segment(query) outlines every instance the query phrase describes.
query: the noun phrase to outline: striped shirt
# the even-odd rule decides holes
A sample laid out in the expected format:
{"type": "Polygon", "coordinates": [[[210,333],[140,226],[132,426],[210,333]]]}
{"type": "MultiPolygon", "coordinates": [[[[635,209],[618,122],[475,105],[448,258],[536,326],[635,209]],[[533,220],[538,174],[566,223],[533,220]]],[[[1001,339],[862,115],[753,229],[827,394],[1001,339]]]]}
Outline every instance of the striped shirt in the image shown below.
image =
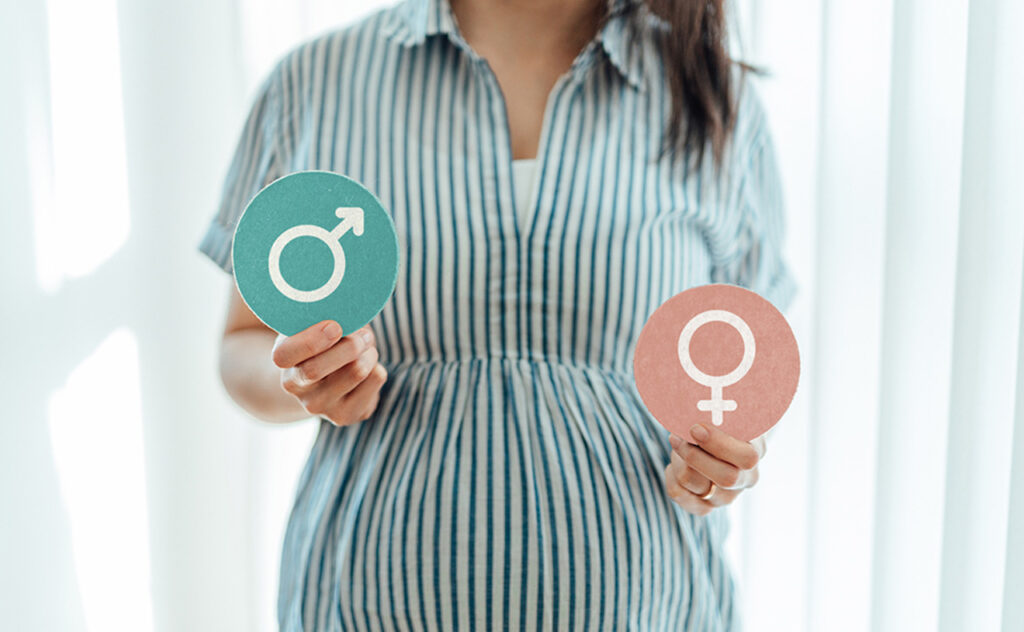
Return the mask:
{"type": "Polygon", "coordinates": [[[553,87],[544,116],[534,188],[526,208],[517,208],[508,127],[501,90],[489,66],[462,38],[446,0],[410,0],[296,47],[280,61],[260,88],[229,169],[221,204],[200,249],[230,273],[230,238],[245,204],[263,186],[289,172],[313,169],[341,172],[366,184],[392,213],[402,258],[394,294],[371,324],[389,377],[371,419],[345,428],[323,421],[298,486],[281,558],[279,613],[281,630],[598,630],[738,630],[734,581],[722,550],[728,522],[723,509],[701,518],[686,513],[665,494],[664,471],[671,457],[667,433],[646,410],[633,383],[632,350],[645,320],[664,300],[689,287],[716,281],[748,286],[785,310],[796,288],[781,255],[783,220],[778,175],[762,109],[749,85],[741,93],[737,128],[721,177],[658,151],[671,101],[657,44],[665,25],[631,0],[612,0],[613,15],[553,87]]]}

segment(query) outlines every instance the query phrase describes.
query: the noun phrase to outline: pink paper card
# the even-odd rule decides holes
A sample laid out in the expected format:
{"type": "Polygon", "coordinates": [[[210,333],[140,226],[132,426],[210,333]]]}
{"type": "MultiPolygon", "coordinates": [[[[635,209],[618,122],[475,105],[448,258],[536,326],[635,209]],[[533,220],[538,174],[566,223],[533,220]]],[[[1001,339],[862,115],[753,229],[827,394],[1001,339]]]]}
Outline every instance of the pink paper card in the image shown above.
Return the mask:
{"type": "Polygon", "coordinates": [[[653,416],[669,431],[692,443],[689,428],[698,423],[716,426],[738,439],[748,441],[764,433],[778,422],[791,403],[799,381],[800,361],[796,340],[785,318],[769,301],[752,291],[730,284],[711,284],[688,289],[667,300],[650,316],[637,341],[634,358],[634,378],[641,397],[653,416]]]}

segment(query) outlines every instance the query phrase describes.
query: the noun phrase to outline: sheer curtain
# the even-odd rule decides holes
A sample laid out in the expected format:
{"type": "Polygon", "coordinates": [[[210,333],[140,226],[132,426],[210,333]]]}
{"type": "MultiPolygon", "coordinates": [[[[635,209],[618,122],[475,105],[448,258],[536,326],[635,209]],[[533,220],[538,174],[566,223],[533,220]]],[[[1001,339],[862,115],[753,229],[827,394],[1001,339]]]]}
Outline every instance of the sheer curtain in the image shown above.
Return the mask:
{"type": "Polygon", "coordinates": [[[1021,286],[1024,263],[1024,193],[1018,183],[1024,163],[1024,70],[1024,44],[1016,31],[1024,15],[1021,3],[999,0],[822,2],[807,0],[791,3],[746,2],[739,5],[739,20],[753,60],[775,72],[764,86],[780,146],[790,204],[789,248],[806,290],[790,315],[800,332],[806,371],[796,407],[779,429],[778,450],[766,458],[763,488],[746,498],[740,538],[749,619],[754,630],[1018,630],[1024,628],[1024,610],[1015,595],[1024,587],[1021,550],[1022,440],[1021,286]]]}
{"type": "MultiPolygon", "coordinates": [[[[732,6],[743,57],[771,71],[760,83],[783,165],[788,211],[787,250],[802,291],[789,313],[804,359],[803,380],[793,406],[772,437],[760,484],[734,507],[731,545],[749,630],[1024,630],[1024,500],[1024,187],[1024,63],[1024,5],[1014,0],[866,0],[860,3],[738,0],[732,6]]],[[[216,345],[229,281],[194,250],[213,209],[230,152],[256,85],[277,56],[302,39],[367,13],[383,3],[321,0],[132,1],[4,0],[0,31],[0,170],[4,205],[1,238],[4,421],[0,426],[0,622],[14,630],[272,630],[280,538],[299,469],[312,436],[312,423],[278,428],[247,419],[223,396],[216,374],[216,345]]]]}

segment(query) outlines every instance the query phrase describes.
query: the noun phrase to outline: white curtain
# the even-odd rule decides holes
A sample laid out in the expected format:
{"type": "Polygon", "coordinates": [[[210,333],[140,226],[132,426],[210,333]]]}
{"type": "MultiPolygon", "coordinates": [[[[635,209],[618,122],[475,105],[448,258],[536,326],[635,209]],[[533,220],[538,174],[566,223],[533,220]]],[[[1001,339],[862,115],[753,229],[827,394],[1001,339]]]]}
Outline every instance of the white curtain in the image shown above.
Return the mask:
{"type": "MultiPolygon", "coordinates": [[[[788,204],[787,249],[802,291],[788,315],[800,342],[804,366],[798,398],[773,435],[760,483],[736,505],[731,546],[749,631],[1024,630],[1024,394],[1024,120],[1024,5],[1016,0],[867,0],[859,2],[737,0],[733,6],[744,57],[771,72],[760,81],[783,166],[788,204]]],[[[0,233],[3,421],[0,430],[0,620],[6,630],[272,630],[280,539],[299,469],[311,439],[313,424],[274,427],[247,419],[223,396],[216,373],[216,346],[229,281],[194,250],[215,204],[230,152],[256,85],[276,57],[302,39],[381,6],[330,0],[90,0],[3,0],[0,18],[0,185],[4,209],[0,233]]]]}
{"type": "Polygon", "coordinates": [[[1024,137],[1023,4],[1010,0],[954,0],[938,3],[915,0],[869,0],[857,3],[802,1],[784,3],[744,2],[738,15],[753,59],[775,73],[764,85],[785,171],[791,226],[788,245],[805,290],[790,315],[802,344],[805,373],[793,410],[783,422],[765,463],[762,488],[745,499],[739,570],[744,575],[748,616],[753,630],[1024,630],[1022,528],[1024,401],[1021,394],[1022,271],[1024,267],[1024,137]]]}

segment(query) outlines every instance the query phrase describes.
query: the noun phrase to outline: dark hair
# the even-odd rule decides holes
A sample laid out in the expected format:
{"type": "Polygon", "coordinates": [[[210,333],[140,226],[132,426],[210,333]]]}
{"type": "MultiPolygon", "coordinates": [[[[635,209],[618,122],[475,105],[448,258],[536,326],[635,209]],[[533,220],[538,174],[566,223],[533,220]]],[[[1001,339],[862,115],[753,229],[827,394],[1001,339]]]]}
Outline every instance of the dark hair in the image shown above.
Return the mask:
{"type": "Polygon", "coordinates": [[[665,132],[664,151],[679,150],[699,168],[709,147],[716,167],[720,169],[736,120],[736,106],[738,86],[734,85],[734,66],[738,67],[740,77],[748,71],[758,72],[753,66],[732,60],[728,52],[728,36],[724,0],[643,0],[649,10],[668,24],[670,30],[661,41],[662,55],[667,73],[672,100],[670,117],[665,132]]]}

